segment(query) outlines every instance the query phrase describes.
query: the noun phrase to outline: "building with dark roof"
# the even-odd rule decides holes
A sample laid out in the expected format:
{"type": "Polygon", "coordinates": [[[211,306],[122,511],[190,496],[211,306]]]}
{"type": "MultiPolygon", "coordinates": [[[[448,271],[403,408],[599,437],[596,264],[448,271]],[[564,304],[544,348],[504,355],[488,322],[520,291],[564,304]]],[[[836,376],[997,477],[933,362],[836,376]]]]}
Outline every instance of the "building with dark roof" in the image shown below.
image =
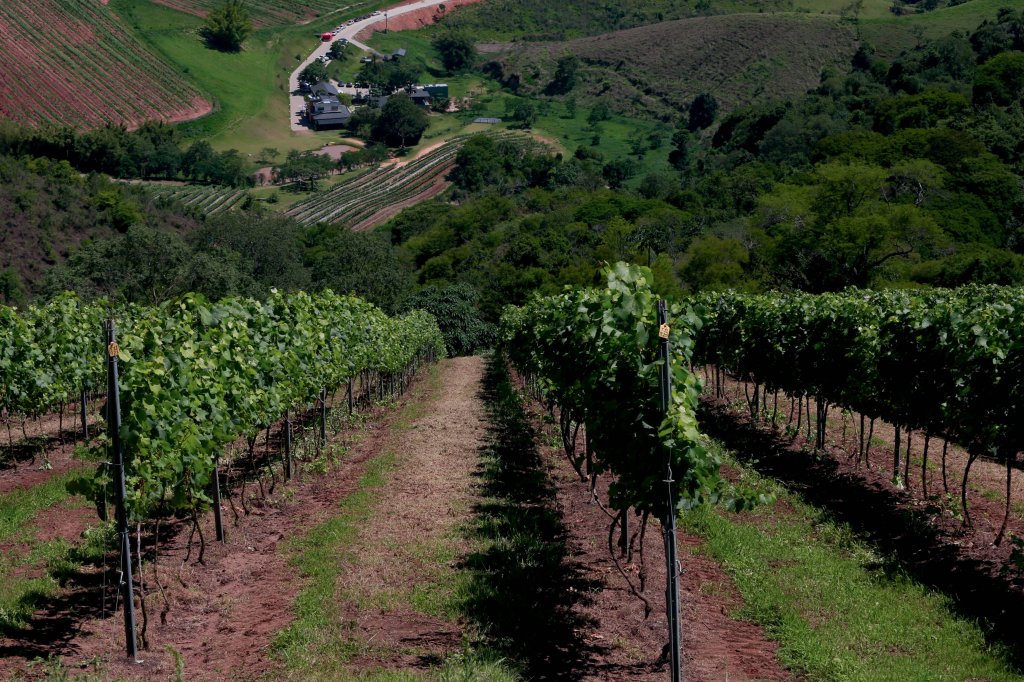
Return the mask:
{"type": "Polygon", "coordinates": [[[411,89],[409,92],[409,97],[415,104],[426,107],[430,105],[431,101],[431,96],[429,92],[423,88],[416,87],[411,89]]]}
{"type": "Polygon", "coordinates": [[[311,87],[311,91],[314,96],[321,95],[325,95],[337,97],[339,93],[338,89],[334,85],[327,81],[322,81],[311,87]]]}
{"type": "Polygon", "coordinates": [[[432,98],[446,99],[449,98],[449,86],[445,83],[441,83],[437,84],[428,84],[420,86],[429,93],[432,98]]]}
{"type": "Polygon", "coordinates": [[[310,97],[307,103],[307,117],[312,127],[317,130],[332,127],[345,125],[351,117],[350,109],[341,103],[337,96],[325,94],[310,97]]]}

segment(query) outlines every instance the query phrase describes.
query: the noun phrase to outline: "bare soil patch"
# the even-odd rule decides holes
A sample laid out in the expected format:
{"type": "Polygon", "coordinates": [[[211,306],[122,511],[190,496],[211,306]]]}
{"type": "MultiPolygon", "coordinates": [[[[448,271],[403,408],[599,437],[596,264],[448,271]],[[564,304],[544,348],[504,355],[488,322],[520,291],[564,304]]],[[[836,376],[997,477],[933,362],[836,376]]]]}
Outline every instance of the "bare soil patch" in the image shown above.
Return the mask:
{"type": "MultiPolygon", "coordinates": [[[[647,573],[646,598],[651,602],[652,614],[645,620],[643,603],[632,594],[608,548],[610,518],[592,498],[588,484],[581,482],[560,447],[541,447],[548,474],[554,483],[575,559],[585,568],[585,576],[604,585],[603,589],[593,594],[590,603],[582,607],[584,617],[596,623],[596,627],[584,637],[593,650],[583,680],[665,680],[668,669],[658,660],[668,639],[664,592],[665,576],[664,550],[659,524],[652,520],[646,534],[644,557],[647,573]]],[[[683,628],[684,671],[689,681],[790,680],[794,678],[776,660],[777,644],[766,637],[761,626],[732,618],[728,614],[742,606],[742,600],[725,571],[710,558],[692,552],[702,543],[698,537],[677,533],[683,573],[679,579],[683,628]]],[[[531,421],[538,430],[547,430],[553,439],[557,434],[557,426],[543,424],[543,409],[530,402],[531,421]]],[[[632,562],[619,558],[634,585],[638,582],[639,557],[635,554],[632,562]]],[[[608,479],[599,477],[596,491],[599,498],[607,502],[608,479]]],[[[582,430],[577,443],[582,447],[584,436],[582,430]]],[[[637,523],[637,517],[629,515],[630,524],[637,523]]]]}
{"type": "MultiPolygon", "coordinates": [[[[399,15],[389,16],[387,26],[389,32],[419,29],[438,22],[448,14],[450,10],[456,7],[480,2],[482,0],[446,0],[443,11],[439,6],[428,7],[399,15]]],[[[357,34],[356,39],[362,42],[368,41],[377,30],[382,30],[385,22],[382,16],[380,21],[366,27],[357,34]]],[[[393,8],[409,4],[417,0],[410,0],[410,2],[400,3],[391,7],[393,8]]]]}
{"type": "Polygon", "coordinates": [[[317,154],[328,156],[330,158],[335,161],[339,160],[343,154],[351,151],[355,151],[355,147],[344,144],[336,144],[334,145],[327,145],[316,151],[317,154]]]}

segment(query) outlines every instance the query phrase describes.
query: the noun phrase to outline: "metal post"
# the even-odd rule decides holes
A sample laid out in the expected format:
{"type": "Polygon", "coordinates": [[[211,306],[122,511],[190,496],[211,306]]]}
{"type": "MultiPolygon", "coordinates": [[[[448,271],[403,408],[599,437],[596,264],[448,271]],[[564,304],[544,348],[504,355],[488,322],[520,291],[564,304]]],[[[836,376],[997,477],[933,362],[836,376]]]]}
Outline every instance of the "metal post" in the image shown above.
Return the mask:
{"type": "Polygon", "coordinates": [[[321,390],[321,408],[320,431],[320,440],[325,446],[327,441],[326,434],[326,428],[327,414],[326,397],[327,395],[326,388],[321,390]]]}
{"type": "Polygon", "coordinates": [[[292,479],[292,426],[288,410],[285,415],[284,429],[285,459],[285,476],[286,480],[292,479]]]}
{"type": "Polygon", "coordinates": [[[83,432],[83,441],[88,441],[87,406],[87,393],[85,387],[82,388],[80,399],[80,412],[81,424],[83,432]]]}
{"type": "MultiPolygon", "coordinates": [[[[663,527],[667,576],[666,595],[667,618],[669,626],[670,670],[672,682],[679,682],[682,678],[681,643],[681,628],[679,608],[678,568],[676,546],[676,509],[672,492],[673,476],[671,466],[671,460],[667,458],[666,479],[666,502],[663,517],[663,527]]],[[[671,372],[669,346],[669,328],[667,322],[667,308],[665,300],[659,300],[657,307],[659,330],[659,358],[662,362],[659,379],[661,412],[663,416],[667,414],[671,399],[671,372]]]]}
{"type": "Polygon", "coordinates": [[[215,459],[214,482],[213,490],[214,496],[213,502],[215,519],[216,539],[222,543],[226,542],[223,522],[221,493],[219,469],[219,453],[215,453],[215,459]]]}
{"type": "Polygon", "coordinates": [[[126,489],[124,466],[119,430],[121,425],[118,378],[118,348],[114,321],[108,318],[106,326],[108,365],[108,389],[110,449],[116,478],[115,486],[116,515],[121,544],[121,568],[122,576],[121,585],[124,607],[124,624],[128,656],[137,659],[137,649],[130,539],[125,505],[126,489]]]}

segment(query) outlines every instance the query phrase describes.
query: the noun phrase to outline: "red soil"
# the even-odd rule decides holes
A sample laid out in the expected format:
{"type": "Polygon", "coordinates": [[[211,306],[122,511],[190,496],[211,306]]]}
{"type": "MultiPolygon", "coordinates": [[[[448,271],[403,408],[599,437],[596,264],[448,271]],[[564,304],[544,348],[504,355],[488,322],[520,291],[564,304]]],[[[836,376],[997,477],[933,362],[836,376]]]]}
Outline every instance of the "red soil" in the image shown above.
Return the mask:
{"type": "MultiPolygon", "coordinates": [[[[387,25],[389,31],[395,31],[416,30],[438,22],[453,8],[464,5],[474,4],[482,0],[448,0],[444,3],[447,8],[443,12],[439,10],[439,6],[429,7],[388,18],[387,25]]],[[[382,16],[380,21],[365,28],[357,34],[356,39],[362,42],[368,41],[377,30],[383,30],[385,21],[382,16]]],[[[400,3],[394,7],[410,4],[417,0],[409,0],[409,2],[400,3]]]]}
{"type": "Polygon", "coordinates": [[[0,63],[4,63],[4,73],[0,80],[0,116],[29,124],[46,122],[94,127],[110,123],[136,126],[147,120],[179,121],[194,118],[211,110],[211,105],[168,64],[128,33],[114,14],[101,3],[68,3],[51,0],[7,0],[0,5],[0,63]]]}

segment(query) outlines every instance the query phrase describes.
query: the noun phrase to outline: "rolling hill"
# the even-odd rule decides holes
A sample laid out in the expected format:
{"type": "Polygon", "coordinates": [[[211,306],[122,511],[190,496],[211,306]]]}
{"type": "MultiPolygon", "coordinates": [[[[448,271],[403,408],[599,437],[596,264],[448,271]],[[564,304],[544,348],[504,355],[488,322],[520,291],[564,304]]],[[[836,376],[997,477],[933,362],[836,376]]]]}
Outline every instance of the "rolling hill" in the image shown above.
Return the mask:
{"type": "Polygon", "coordinates": [[[147,120],[179,121],[197,117],[211,110],[211,104],[166,61],[149,50],[126,30],[106,5],[92,0],[5,0],[0,8],[0,117],[28,124],[54,123],[96,127],[108,123],[133,126],[147,120]]]}
{"type": "Polygon", "coordinates": [[[847,69],[857,44],[853,28],[836,17],[794,13],[790,14],[734,14],[675,20],[566,42],[534,44],[514,43],[496,57],[490,68],[505,83],[528,95],[541,92],[552,79],[557,58],[567,51],[575,55],[584,63],[575,95],[590,103],[603,99],[611,109],[627,114],[652,115],[667,119],[680,115],[699,92],[712,92],[725,110],[745,103],[799,95],[818,83],[822,68],[847,69]]]}

